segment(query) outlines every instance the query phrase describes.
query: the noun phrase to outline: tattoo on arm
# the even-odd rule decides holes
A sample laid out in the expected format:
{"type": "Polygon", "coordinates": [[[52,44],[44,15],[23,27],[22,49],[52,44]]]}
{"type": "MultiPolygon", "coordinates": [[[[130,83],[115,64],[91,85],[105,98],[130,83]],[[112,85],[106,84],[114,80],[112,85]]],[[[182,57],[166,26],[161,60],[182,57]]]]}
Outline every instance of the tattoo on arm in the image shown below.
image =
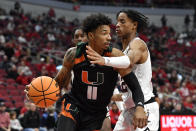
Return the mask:
{"type": "Polygon", "coordinates": [[[76,48],[73,48],[69,49],[66,53],[64,57],[63,64],[62,68],[61,69],[57,74],[55,78],[55,79],[57,82],[60,88],[60,89],[65,88],[66,88],[69,83],[69,82],[71,78],[71,71],[73,67],[74,63],[75,56],[76,50],[76,48]]]}

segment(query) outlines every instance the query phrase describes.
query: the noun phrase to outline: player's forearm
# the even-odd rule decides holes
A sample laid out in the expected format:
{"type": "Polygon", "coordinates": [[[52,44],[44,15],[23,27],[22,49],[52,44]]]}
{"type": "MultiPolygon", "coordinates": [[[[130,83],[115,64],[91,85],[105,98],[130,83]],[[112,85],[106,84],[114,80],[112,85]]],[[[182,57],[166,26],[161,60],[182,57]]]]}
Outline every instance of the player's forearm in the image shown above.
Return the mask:
{"type": "Polygon", "coordinates": [[[62,71],[60,71],[56,76],[55,78],[54,78],[56,82],[57,82],[60,88],[60,89],[65,88],[67,87],[71,78],[71,73],[66,73],[62,71]]]}
{"type": "Polygon", "coordinates": [[[128,56],[124,55],[125,56],[115,57],[103,57],[105,61],[105,65],[107,66],[111,66],[117,68],[128,68],[130,65],[130,60],[128,56]]]}
{"type": "Polygon", "coordinates": [[[136,106],[143,106],[144,104],[144,96],[142,90],[138,81],[134,73],[132,72],[127,75],[123,77],[123,79],[126,83],[128,86],[128,87],[132,92],[133,99],[136,106]]]}

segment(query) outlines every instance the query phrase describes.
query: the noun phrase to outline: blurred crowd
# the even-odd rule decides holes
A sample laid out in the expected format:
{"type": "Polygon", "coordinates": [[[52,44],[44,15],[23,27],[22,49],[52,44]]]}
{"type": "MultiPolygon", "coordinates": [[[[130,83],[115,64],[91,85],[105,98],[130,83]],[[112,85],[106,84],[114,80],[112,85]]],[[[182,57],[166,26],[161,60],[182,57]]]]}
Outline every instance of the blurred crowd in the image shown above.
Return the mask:
{"type": "Polygon", "coordinates": [[[54,131],[55,123],[57,121],[58,115],[53,106],[46,109],[40,110],[37,109],[36,105],[27,101],[25,101],[25,106],[19,110],[6,110],[7,109],[5,104],[4,102],[0,102],[0,131],[41,131],[54,131]],[[7,112],[9,111],[9,113],[7,112]]]}
{"type": "MultiPolygon", "coordinates": [[[[66,17],[56,18],[55,12],[52,8],[47,12],[35,17],[28,13],[24,13],[20,3],[16,2],[13,9],[8,12],[0,8],[0,101],[3,101],[0,106],[0,116],[7,106],[10,111],[10,124],[14,123],[18,118],[21,123],[16,130],[20,130],[25,129],[29,131],[33,128],[46,130],[47,129],[51,129],[52,124],[47,124],[52,121],[56,120],[57,114],[54,109],[55,108],[45,110],[37,113],[36,107],[31,103],[25,101],[25,94],[23,93],[24,85],[29,84],[34,77],[45,75],[53,77],[56,75],[57,71],[56,67],[62,59],[66,50],[70,47],[74,46],[72,42],[72,30],[76,27],[80,26],[81,22],[77,18],[72,21],[66,20],[66,17]],[[22,120],[29,119],[31,115],[35,116],[35,122],[26,123],[22,120]]],[[[187,75],[177,71],[175,67],[169,69],[167,65],[168,61],[178,63],[191,69],[191,70],[195,69],[196,56],[193,54],[196,50],[196,30],[188,30],[189,23],[186,19],[184,32],[177,32],[171,27],[167,25],[167,21],[162,20],[162,26],[158,27],[154,25],[150,25],[142,34],[138,34],[148,45],[151,56],[153,70],[153,74],[152,78],[153,86],[157,88],[160,100],[161,113],[167,114],[168,113],[196,113],[196,83],[195,76],[187,75]]],[[[115,34],[115,25],[111,25],[112,31],[112,42],[115,46],[120,48],[120,42],[115,34]]],[[[112,104],[111,109],[117,114],[116,106],[112,104]]],[[[115,119],[113,120],[114,124],[117,116],[114,114],[115,119]]],[[[7,114],[2,115],[7,119],[7,114]]],[[[24,121],[33,121],[32,119],[24,121]]]]}
{"type": "Polygon", "coordinates": [[[194,5],[191,5],[190,1],[178,0],[98,0],[100,1],[92,0],[60,0],[58,1],[68,2],[72,2],[76,4],[76,3],[80,4],[95,5],[104,5],[102,6],[106,5],[121,6],[129,6],[146,7],[150,7],[167,8],[189,8],[193,6],[194,5]]]}

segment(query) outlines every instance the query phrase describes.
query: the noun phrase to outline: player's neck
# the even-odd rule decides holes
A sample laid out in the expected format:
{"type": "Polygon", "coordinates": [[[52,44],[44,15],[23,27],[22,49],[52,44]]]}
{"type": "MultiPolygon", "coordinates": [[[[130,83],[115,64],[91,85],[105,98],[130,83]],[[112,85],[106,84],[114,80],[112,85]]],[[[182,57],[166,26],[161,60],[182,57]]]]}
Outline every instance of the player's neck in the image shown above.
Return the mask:
{"type": "Polygon", "coordinates": [[[97,52],[98,54],[102,55],[104,51],[101,47],[101,49],[96,47],[96,45],[89,42],[89,44],[93,50],[97,52]]]}
{"type": "Polygon", "coordinates": [[[130,34],[130,35],[121,39],[123,50],[125,50],[129,44],[136,36],[136,34],[130,34]]]}

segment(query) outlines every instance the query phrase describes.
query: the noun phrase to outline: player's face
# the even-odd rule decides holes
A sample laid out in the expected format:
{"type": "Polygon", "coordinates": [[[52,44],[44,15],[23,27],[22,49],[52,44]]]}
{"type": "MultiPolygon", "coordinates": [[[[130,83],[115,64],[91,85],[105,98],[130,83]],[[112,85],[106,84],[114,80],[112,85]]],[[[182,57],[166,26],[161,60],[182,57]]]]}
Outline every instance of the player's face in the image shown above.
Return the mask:
{"type": "Polygon", "coordinates": [[[77,29],[75,32],[73,40],[73,42],[75,45],[80,42],[87,42],[87,38],[86,34],[81,30],[83,29],[77,29]]]}
{"type": "Polygon", "coordinates": [[[110,29],[109,25],[102,25],[101,27],[100,25],[94,33],[93,32],[94,36],[94,44],[96,44],[96,48],[105,50],[106,49],[109,47],[111,40],[110,29]]]}
{"type": "Polygon", "coordinates": [[[117,32],[118,37],[122,37],[125,38],[130,36],[132,32],[133,33],[134,32],[135,34],[137,26],[137,22],[133,22],[130,18],[129,19],[126,13],[121,12],[118,16],[117,19],[116,30],[116,34],[117,32]]]}

